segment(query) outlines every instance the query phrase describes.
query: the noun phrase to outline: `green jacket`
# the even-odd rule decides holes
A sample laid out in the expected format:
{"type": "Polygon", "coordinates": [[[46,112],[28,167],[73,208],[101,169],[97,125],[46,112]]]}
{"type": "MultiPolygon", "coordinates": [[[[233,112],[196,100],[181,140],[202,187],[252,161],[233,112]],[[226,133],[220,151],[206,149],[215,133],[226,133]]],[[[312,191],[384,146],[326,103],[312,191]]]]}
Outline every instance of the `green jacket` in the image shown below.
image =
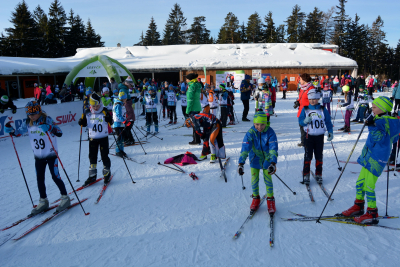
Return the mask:
{"type": "Polygon", "coordinates": [[[201,84],[197,81],[193,81],[193,80],[189,82],[189,84],[188,89],[186,94],[187,98],[187,104],[186,113],[188,114],[191,112],[201,112],[200,93],[201,95],[201,84]]]}

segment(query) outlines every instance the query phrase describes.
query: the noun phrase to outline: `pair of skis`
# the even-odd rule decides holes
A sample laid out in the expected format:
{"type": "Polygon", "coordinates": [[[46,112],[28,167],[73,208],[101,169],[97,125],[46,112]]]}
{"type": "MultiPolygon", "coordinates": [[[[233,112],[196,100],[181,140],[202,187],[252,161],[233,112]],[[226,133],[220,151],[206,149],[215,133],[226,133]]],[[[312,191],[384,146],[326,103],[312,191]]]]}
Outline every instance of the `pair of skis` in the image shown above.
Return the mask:
{"type": "Polygon", "coordinates": [[[226,167],[230,159],[230,157],[228,157],[224,163],[223,166],[221,160],[222,159],[218,158],[221,170],[221,173],[220,177],[223,178],[224,178],[225,182],[227,182],[226,171],[226,167]]]}
{"type": "MultiPolygon", "coordinates": [[[[144,164],[146,161],[141,162],[136,160],[136,159],[129,157],[124,157],[124,159],[129,160],[136,163],[140,164],[144,164]]],[[[110,153],[108,154],[116,157],[120,157],[116,155],[117,154],[110,153]]],[[[99,162],[101,161],[100,159],[99,162]]]]}
{"type": "MultiPolygon", "coordinates": [[[[377,224],[364,224],[355,222],[354,219],[356,217],[352,216],[348,217],[342,216],[332,215],[334,216],[323,216],[322,215],[321,220],[332,222],[347,224],[355,225],[365,227],[371,226],[373,227],[377,227],[394,230],[400,230],[400,228],[395,227],[391,227],[377,224]]],[[[282,218],[282,220],[287,221],[314,221],[318,220],[319,216],[315,217],[309,216],[292,212],[290,212],[299,217],[291,218],[282,218]]],[[[400,218],[397,216],[379,216],[378,219],[395,219],[400,218]]]]}
{"type": "MultiPolygon", "coordinates": [[[[265,201],[267,197],[266,193],[262,198],[258,207],[256,211],[250,212],[250,214],[243,223],[233,237],[234,240],[238,239],[240,236],[243,230],[246,223],[251,220],[260,207],[265,201]]],[[[274,246],[274,215],[270,215],[270,219],[269,223],[270,227],[270,238],[269,242],[271,248],[272,247],[274,246]]]]}
{"type": "MultiPolygon", "coordinates": [[[[303,182],[301,182],[299,183],[305,184],[307,191],[308,191],[311,202],[315,202],[310,186],[310,185],[303,182]]],[[[319,186],[323,192],[325,196],[329,199],[330,195],[327,190],[323,185],[323,183],[319,183],[317,182],[319,186]]],[[[317,181],[317,180],[314,173],[311,170],[311,173],[314,179],[317,181]]],[[[330,201],[332,201],[335,199],[331,198],[330,197],[330,201]]]]}

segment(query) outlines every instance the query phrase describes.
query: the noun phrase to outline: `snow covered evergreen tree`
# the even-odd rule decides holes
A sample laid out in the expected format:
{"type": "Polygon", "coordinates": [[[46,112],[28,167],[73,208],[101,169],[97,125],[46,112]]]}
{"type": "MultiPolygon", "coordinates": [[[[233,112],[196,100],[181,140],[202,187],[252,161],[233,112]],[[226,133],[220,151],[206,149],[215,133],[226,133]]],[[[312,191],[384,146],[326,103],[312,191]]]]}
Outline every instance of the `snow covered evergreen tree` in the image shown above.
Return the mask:
{"type": "Polygon", "coordinates": [[[183,15],[183,13],[179,4],[175,3],[172,10],[171,11],[164,30],[162,43],[165,45],[169,45],[184,44],[185,42],[185,35],[184,37],[185,32],[183,30],[184,26],[186,26],[186,19],[183,15]]]}
{"type": "Polygon", "coordinates": [[[248,19],[246,33],[246,37],[248,42],[255,43],[259,43],[262,39],[262,24],[261,19],[258,13],[256,11],[254,14],[250,15],[250,17],[248,19]]]}
{"type": "Polygon", "coordinates": [[[152,46],[161,45],[160,35],[157,30],[157,26],[155,22],[153,17],[152,17],[147,31],[144,39],[144,44],[148,46],[152,46]]]}

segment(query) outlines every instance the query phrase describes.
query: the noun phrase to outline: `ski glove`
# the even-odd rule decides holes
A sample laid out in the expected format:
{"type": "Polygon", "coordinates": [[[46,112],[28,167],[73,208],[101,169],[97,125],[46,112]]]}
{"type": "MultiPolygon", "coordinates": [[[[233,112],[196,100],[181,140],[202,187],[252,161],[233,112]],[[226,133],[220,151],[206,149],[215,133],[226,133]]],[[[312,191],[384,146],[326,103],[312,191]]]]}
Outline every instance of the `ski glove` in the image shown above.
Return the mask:
{"type": "Polygon", "coordinates": [[[52,127],[50,125],[46,124],[42,124],[38,126],[43,132],[51,131],[52,127]]]}
{"type": "Polygon", "coordinates": [[[327,141],[329,142],[333,140],[333,133],[328,133],[328,136],[327,141]]]}
{"type": "Polygon", "coordinates": [[[5,133],[10,134],[12,134],[14,131],[14,129],[11,125],[9,121],[6,125],[5,123],[5,133]]]}
{"type": "Polygon", "coordinates": [[[18,111],[15,109],[13,110],[12,111],[13,115],[14,114],[18,111]]]}
{"type": "Polygon", "coordinates": [[[107,123],[112,124],[113,124],[113,120],[110,114],[111,113],[106,112],[105,117],[105,119],[104,119],[107,123]]]}
{"type": "Polygon", "coordinates": [[[86,127],[87,125],[87,119],[85,118],[81,118],[78,120],[78,124],[83,127],[86,127]]]}
{"type": "Polygon", "coordinates": [[[276,170],[276,165],[275,163],[271,163],[271,164],[268,168],[268,174],[272,175],[275,174],[276,170]]]}
{"type": "Polygon", "coordinates": [[[244,166],[241,164],[239,164],[238,169],[238,173],[239,175],[243,175],[244,173],[244,166]]]}
{"type": "Polygon", "coordinates": [[[312,118],[310,117],[306,117],[303,122],[305,123],[303,124],[308,124],[312,122],[312,118]]]}

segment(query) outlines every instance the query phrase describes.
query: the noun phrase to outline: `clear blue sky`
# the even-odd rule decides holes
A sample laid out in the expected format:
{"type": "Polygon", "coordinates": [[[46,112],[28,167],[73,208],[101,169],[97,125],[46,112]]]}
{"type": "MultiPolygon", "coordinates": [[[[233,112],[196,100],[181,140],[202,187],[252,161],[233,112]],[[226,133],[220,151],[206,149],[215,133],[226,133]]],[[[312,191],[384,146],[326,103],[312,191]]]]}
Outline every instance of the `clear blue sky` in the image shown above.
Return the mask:
{"type": "MultiPolygon", "coordinates": [[[[178,3],[181,7],[189,28],[195,16],[206,16],[206,27],[211,31],[211,36],[217,37],[220,29],[228,12],[232,12],[238,17],[239,21],[247,23],[248,17],[256,11],[264,18],[269,11],[273,11],[273,18],[276,25],[282,24],[290,14],[294,5],[299,4],[303,12],[310,13],[316,5],[321,11],[327,11],[330,7],[338,4],[338,0],[332,1],[297,1],[293,0],[265,1],[244,0],[240,1],[213,0],[191,1],[152,0],[148,1],[128,0],[116,0],[112,1],[100,0],[89,1],[85,0],[60,0],[67,14],[71,8],[85,20],[85,24],[89,17],[96,31],[100,34],[106,46],[115,46],[119,42],[124,46],[130,46],[138,42],[141,32],[146,32],[152,15],[155,20],[161,36],[167,19],[174,3],[178,3]]],[[[349,0],[346,5],[346,13],[354,18],[356,12],[361,18],[361,22],[371,26],[373,21],[380,15],[384,21],[384,30],[387,34],[386,38],[390,46],[395,47],[400,39],[400,1],[390,0],[382,0],[378,1],[370,0],[349,0]]],[[[0,32],[4,32],[4,28],[12,26],[9,21],[11,14],[18,2],[14,1],[2,1],[0,12],[0,32]]],[[[47,13],[52,0],[25,0],[32,12],[38,4],[47,13]]]]}

